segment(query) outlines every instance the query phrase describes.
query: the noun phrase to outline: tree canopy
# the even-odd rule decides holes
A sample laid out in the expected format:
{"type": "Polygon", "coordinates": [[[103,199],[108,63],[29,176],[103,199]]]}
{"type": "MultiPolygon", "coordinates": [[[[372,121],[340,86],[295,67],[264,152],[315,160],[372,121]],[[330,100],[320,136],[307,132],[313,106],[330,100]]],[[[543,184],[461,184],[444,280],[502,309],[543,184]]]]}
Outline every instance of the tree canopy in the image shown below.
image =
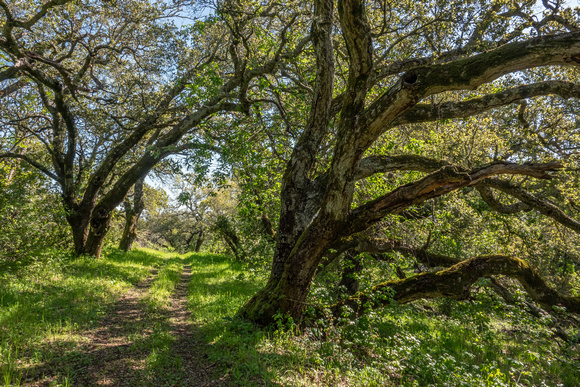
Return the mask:
{"type": "MultiPolygon", "coordinates": [[[[532,299],[547,309],[556,303],[578,314],[578,294],[553,277],[553,267],[569,261],[578,266],[578,172],[580,131],[578,117],[580,49],[580,12],[557,1],[527,2],[469,0],[412,2],[408,1],[317,0],[313,2],[223,1],[195,5],[184,2],[61,0],[9,4],[0,0],[2,24],[0,71],[2,115],[1,159],[21,159],[54,181],[60,194],[77,252],[98,255],[115,209],[152,168],[176,162],[169,155],[182,155],[201,172],[217,161],[239,185],[239,219],[263,251],[272,253],[270,281],[239,312],[240,317],[267,325],[280,312],[302,322],[314,278],[339,259],[353,263],[344,267],[342,283],[348,290],[343,298],[337,296],[330,308],[336,317],[348,309],[358,313],[362,304],[376,307],[393,300],[401,303],[428,297],[466,298],[473,283],[481,277],[504,275],[519,280],[532,299]],[[362,293],[349,277],[364,269],[362,254],[376,258],[413,257],[419,271],[430,271],[409,277],[399,267],[397,280],[383,281],[362,293]],[[189,17],[185,27],[175,27],[173,19],[189,17]]],[[[215,222],[235,253],[241,241],[225,218],[215,222]]]]}

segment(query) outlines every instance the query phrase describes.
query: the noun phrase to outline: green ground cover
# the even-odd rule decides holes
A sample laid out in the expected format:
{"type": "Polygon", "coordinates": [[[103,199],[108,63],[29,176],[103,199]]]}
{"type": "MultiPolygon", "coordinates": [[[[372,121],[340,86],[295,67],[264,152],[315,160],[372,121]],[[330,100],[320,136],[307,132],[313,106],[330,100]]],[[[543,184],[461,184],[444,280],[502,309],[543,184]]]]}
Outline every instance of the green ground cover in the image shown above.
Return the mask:
{"type": "MultiPolygon", "coordinates": [[[[56,252],[29,265],[0,274],[0,374],[4,385],[17,385],[24,381],[26,370],[45,363],[49,363],[64,354],[74,354],[84,340],[82,332],[97,326],[112,304],[124,293],[151,275],[152,270],[162,268],[167,264],[169,255],[151,250],[137,250],[126,254],[116,251],[108,252],[100,261],[85,257],[74,259],[64,253],[56,252]]],[[[149,303],[153,307],[163,300],[153,286],[149,303]]],[[[66,381],[68,376],[64,375],[61,381],[66,381]]]]}
{"type": "Polygon", "coordinates": [[[210,358],[220,365],[232,384],[245,386],[271,384],[290,386],[373,386],[394,385],[417,386],[502,386],[507,385],[536,386],[580,386],[580,360],[577,346],[556,342],[544,321],[529,317],[519,308],[507,307],[489,293],[481,292],[469,303],[459,303],[445,300],[436,302],[418,302],[410,306],[393,306],[341,327],[331,326],[321,320],[316,328],[307,328],[295,334],[299,328],[281,316],[274,330],[266,332],[241,321],[231,320],[237,310],[262,284],[263,278],[239,263],[233,263],[226,257],[211,255],[198,255],[191,261],[193,274],[189,289],[189,303],[193,318],[210,344],[210,358]]]}
{"type": "MultiPolygon", "coordinates": [[[[429,385],[440,386],[576,386],[580,385],[580,356],[578,346],[557,341],[544,320],[529,317],[521,308],[505,306],[493,294],[481,289],[470,302],[459,303],[450,301],[418,302],[409,306],[393,306],[371,313],[365,318],[336,327],[321,319],[314,327],[300,328],[280,315],[276,326],[265,331],[234,318],[236,311],[264,282],[266,274],[223,256],[211,254],[191,254],[180,256],[148,250],[139,250],[126,254],[113,250],[97,261],[89,258],[72,258],[61,254],[0,275],[0,380],[5,386],[25,383],[27,370],[58,357],[60,362],[92,361],[82,354],[83,331],[98,327],[117,298],[154,274],[140,302],[147,316],[129,331],[127,339],[133,343],[127,353],[128,357],[140,355],[144,360],[137,379],[143,385],[180,385],[179,370],[184,365],[172,349],[176,339],[171,332],[171,304],[185,265],[192,267],[187,300],[194,332],[203,343],[204,357],[211,366],[212,378],[222,384],[236,385],[335,386],[429,385]]],[[[76,375],[65,371],[52,381],[53,385],[67,385],[76,375]]]]}

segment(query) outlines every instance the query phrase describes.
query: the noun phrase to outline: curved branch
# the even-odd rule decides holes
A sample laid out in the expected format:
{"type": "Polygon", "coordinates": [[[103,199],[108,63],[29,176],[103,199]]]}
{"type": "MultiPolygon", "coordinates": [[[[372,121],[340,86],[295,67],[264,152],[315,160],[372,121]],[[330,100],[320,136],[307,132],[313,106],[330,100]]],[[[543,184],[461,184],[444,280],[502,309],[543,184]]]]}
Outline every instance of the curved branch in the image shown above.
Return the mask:
{"type": "Polygon", "coordinates": [[[509,205],[504,204],[499,201],[493,194],[492,190],[488,187],[483,185],[477,185],[476,188],[480,194],[482,199],[488,204],[491,209],[497,212],[505,214],[512,214],[520,212],[529,211],[532,209],[529,205],[519,202],[509,205]]]}
{"type": "Polygon", "coordinates": [[[445,63],[414,69],[403,75],[400,81],[382,96],[369,106],[361,119],[361,123],[368,133],[367,139],[361,140],[361,145],[366,149],[385,128],[390,127],[399,115],[404,113],[421,99],[431,95],[446,91],[461,90],[473,90],[485,83],[490,82],[508,73],[537,67],[553,65],[574,66],[580,65],[580,31],[543,36],[523,41],[506,44],[496,49],[469,57],[445,63]]]}
{"type": "Polygon", "coordinates": [[[0,159],[5,158],[15,158],[24,160],[32,166],[40,171],[50,178],[59,183],[62,183],[62,179],[60,179],[57,175],[50,171],[47,167],[36,161],[32,159],[26,155],[12,152],[7,152],[0,155],[0,159]]]}
{"type": "Polygon", "coordinates": [[[433,172],[449,164],[448,162],[417,155],[404,155],[390,156],[376,155],[364,158],[359,163],[355,175],[354,180],[360,180],[377,173],[383,173],[393,171],[408,171],[433,172]]]}
{"type": "Polygon", "coordinates": [[[480,187],[487,187],[496,189],[516,198],[526,205],[555,220],[564,226],[580,234],[580,222],[570,217],[560,208],[547,200],[541,199],[527,191],[509,182],[496,179],[489,178],[484,180],[476,186],[479,190],[480,187]]]}
{"type": "Polygon", "coordinates": [[[523,99],[548,95],[558,95],[563,98],[567,99],[572,98],[580,98],[580,85],[574,83],[562,81],[546,81],[537,83],[525,85],[507,89],[497,93],[491,94],[461,102],[449,102],[438,104],[419,104],[406,112],[400,116],[394,121],[393,126],[433,121],[445,119],[464,118],[480,114],[491,109],[507,105],[523,99]]]}
{"type": "Polygon", "coordinates": [[[413,205],[419,204],[429,199],[444,195],[460,188],[476,184],[489,177],[502,174],[522,175],[534,177],[540,179],[550,179],[554,176],[549,173],[562,168],[561,164],[556,162],[541,164],[518,164],[499,162],[468,171],[449,165],[428,176],[413,183],[402,186],[374,200],[368,202],[352,210],[345,223],[345,227],[341,230],[342,236],[348,236],[366,229],[388,214],[397,214],[413,205]]]}
{"type": "Polygon", "coordinates": [[[64,5],[73,1],[74,0],[50,0],[41,6],[41,8],[38,13],[37,13],[28,20],[24,22],[16,21],[13,23],[15,27],[20,27],[25,29],[29,29],[43,17],[46,15],[49,10],[55,7],[60,5],[64,5]]]}
{"type": "Polygon", "coordinates": [[[369,291],[360,293],[344,300],[332,306],[332,310],[335,316],[340,316],[344,306],[349,307],[354,312],[354,316],[359,316],[365,313],[368,307],[375,308],[389,304],[394,300],[400,305],[420,299],[447,298],[462,300],[469,297],[471,286],[480,278],[495,275],[504,275],[517,279],[532,299],[550,311],[555,304],[564,307],[571,313],[580,313],[580,297],[572,297],[566,296],[549,287],[539,274],[527,263],[520,259],[508,256],[498,255],[490,256],[480,256],[463,261],[444,270],[432,273],[424,273],[401,280],[389,281],[376,285],[369,291]]]}

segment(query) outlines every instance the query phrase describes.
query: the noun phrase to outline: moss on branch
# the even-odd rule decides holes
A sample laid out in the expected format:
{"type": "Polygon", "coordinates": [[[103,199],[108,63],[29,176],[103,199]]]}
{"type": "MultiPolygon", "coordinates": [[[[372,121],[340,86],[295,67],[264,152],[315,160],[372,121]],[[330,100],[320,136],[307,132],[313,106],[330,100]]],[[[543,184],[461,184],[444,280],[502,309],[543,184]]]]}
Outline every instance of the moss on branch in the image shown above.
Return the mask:
{"type": "Polygon", "coordinates": [[[570,297],[559,293],[547,285],[540,275],[526,262],[518,258],[501,255],[480,256],[463,261],[444,270],[428,273],[423,273],[406,279],[389,281],[378,284],[369,291],[359,293],[332,306],[333,314],[337,317],[342,314],[343,308],[348,307],[354,312],[354,316],[363,315],[367,310],[390,304],[393,301],[403,304],[420,299],[447,298],[459,300],[465,299],[469,296],[471,287],[479,278],[495,275],[505,275],[518,280],[532,299],[545,308],[550,309],[555,305],[566,308],[569,312],[580,313],[580,297],[570,297]]]}

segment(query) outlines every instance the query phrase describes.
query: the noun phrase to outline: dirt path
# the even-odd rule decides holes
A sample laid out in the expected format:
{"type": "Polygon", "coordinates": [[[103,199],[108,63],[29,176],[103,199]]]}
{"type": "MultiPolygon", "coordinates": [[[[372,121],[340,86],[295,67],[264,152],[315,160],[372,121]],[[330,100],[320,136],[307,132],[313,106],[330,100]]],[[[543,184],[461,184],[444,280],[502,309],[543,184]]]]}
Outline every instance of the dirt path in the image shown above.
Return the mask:
{"type": "Polygon", "coordinates": [[[189,320],[189,312],[187,306],[187,289],[191,275],[190,267],[185,265],[180,281],[176,286],[170,307],[165,314],[148,316],[145,303],[141,302],[155,278],[155,273],[146,280],[130,290],[119,299],[97,328],[82,333],[84,343],[72,351],[56,354],[54,360],[41,366],[26,370],[23,386],[49,386],[66,376],[69,386],[205,386],[222,385],[219,381],[211,382],[209,375],[212,368],[203,357],[203,341],[197,337],[189,320]],[[173,338],[172,346],[167,353],[172,357],[170,364],[159,370],[146,370],[146,358],[151,355],[150,341],[156,339],[151,337],[155,325],[164,327],[173,338]]]}
{"type": "Polygon", "coordinates": [[[146,315],[144,305],[140,302],[155,278],[158,270],[153,270],[151,276],[122,295],[103,319],[97,328],[82,333],[83,344],[71,351],[55,351],[53,360],[40,366],[25,370],[24,386],[49,386],[57,382],[57,375],[66,377],[70,385],[76,386],[101,385],[128,385],[115,382],[124,379],[130,381],[132,372],[138,364],[144,360],[137,357],[127,358],[126,353],[134,341],[130,339],[136,332],[136,328],[143,325],[146,315]]]}
{"type": "Polygon", "coordinates": [[[210,374],[212,366],[203,356],[203,349],[204,343],[195,332],[189,318],[190,314],[187,303],[188,284],[191,278],[191,270],[190,266],[185,266],[179,283],[176,287],[170,312],[170,319],[171,333],[175,338],[172,349],[172,352],[181,359],[180,376],[179,385],[188,386],[203,386],[220,385],[219,381],[212,382],[210,378],[210,374]]]}

